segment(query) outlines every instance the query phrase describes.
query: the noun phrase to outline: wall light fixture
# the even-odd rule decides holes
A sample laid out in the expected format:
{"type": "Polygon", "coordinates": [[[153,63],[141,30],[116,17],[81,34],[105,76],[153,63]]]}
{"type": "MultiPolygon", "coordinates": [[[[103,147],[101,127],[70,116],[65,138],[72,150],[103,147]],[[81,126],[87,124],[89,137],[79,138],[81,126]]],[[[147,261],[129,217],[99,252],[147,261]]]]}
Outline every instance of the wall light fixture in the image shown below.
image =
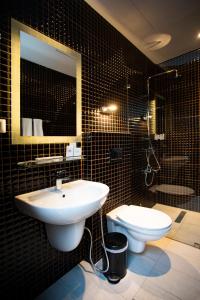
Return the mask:
{"type": "Polygon", "coordinates": [[[100,108],[100,112],[103,114],[109,114],[114,113],[118,110],[118,106],[114,104],[109,104],[111,105],[103,106],[100,108]]]}

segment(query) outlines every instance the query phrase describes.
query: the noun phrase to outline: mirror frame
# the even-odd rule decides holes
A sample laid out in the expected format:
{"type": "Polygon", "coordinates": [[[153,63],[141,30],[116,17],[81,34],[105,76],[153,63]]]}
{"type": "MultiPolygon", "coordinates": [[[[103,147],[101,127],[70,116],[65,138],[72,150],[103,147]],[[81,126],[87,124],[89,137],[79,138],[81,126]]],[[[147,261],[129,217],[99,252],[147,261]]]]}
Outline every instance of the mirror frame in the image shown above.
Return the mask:
{"type": "Polygon", "coordinates": [[[12,144],[34,144],[57,143],[66,143],[76,141],[81,141],[81,134],[82,130],[81,119],[81,54],[58,42],[31,28],[19,22],[12,18],[11,21],[11,126],[12,144]],[[74,59],[76,63],[76,136],[21,136],[20,133],[20,30],[35,37],[40,40],[57,49],[64,54],[74,59]]]}

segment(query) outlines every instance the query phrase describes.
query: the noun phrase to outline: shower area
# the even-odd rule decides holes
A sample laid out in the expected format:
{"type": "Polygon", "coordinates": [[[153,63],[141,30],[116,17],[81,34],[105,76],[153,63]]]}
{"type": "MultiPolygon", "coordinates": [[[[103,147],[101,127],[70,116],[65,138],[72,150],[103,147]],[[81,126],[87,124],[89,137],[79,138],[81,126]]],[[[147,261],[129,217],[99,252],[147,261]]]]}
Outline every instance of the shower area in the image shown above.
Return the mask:
{"type": "Polygon", "coordinates": [[[133,164],[134,197],[139,205],[151,207],[162,211],[170,215],[173,221],[173,226],[168,236],[173,239],[191,245],[200,249],[200,166],[199,155],[200,147],[199,143],[200,139],[200,49],[169,60],[161,65],[161,70],[150,77],[143,83],[146,87],[147,94],[142,93],[140,88],[136,91],[129,91],[130,100],[135,96],[136,102],[132,111],[130,109],[130,130],[133,136],[133,157],[135,158],[133,164]],[[138,102],[143,103],[139,106],[138,102]]]}

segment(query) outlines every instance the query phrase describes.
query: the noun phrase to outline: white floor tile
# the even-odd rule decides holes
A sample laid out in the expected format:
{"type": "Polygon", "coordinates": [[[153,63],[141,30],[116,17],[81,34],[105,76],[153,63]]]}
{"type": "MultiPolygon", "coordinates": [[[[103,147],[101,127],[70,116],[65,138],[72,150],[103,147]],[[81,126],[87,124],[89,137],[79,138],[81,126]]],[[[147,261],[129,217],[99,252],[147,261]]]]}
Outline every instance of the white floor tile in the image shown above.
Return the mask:
{"type": "MultiPolygon", "coordinates": [[[[98,289],[94,286],[87,286],[87,288],[83,293],[82,290],[77,290],[79,289],[73,290],[73,292],[67,296],[70,298],[66,298],[62,300],[94,300],[92,299],[99,300],[111,300],[115,299],[117,300],[121,300],[125,299],[123,298],[119,295],[118,295],[113,291],[112,290],[108,291],[103,289],[99,287],[98,289]]],[[[57,300],[57,298],[55,299],[57,300]]]]}
{"type": "Polygon", "coordinates": [[[152,207],[163,212],[167,213],[172,219],[174,221],[179,214],[182,210],[187,211],[180,224],[173,221],[172,228],[168,234],[167,233],[167,237],[168,237],[186,244],[194,246],[195,242],[200,244],[200,213],[178,208],[165,205],[163,205],[158,203],[152,207]]]}
{"type": "Polygon", "coordinates": [[[199,243],[200,245],[200,226],[195,225],[187,223],[182,223],[181,225],[174,236],[174,239],[182,242],[187,244],[194,245],[194,243],[199,243]]]}
{"type": "Polygon", "coordinates": [[[152,270],[151,274],[152,276],[153,277],[149,277],[145,282],[146,283],[153,287],[154,286],[158,287],[164,290],[170,294],[181,299],[182,300],[198,300],[200,295],[200,281],[182,272],[176,270],[171,267],[171,269],[169,269],[167,273],[165,270],[166,266],[159,264],[152,270]]]}
{"type": "Polygon", "coordinates": [[[115,292],[116,294],[121,295],[124,299],[128,300],[132,300],[137,292],[148,277],[152,269],[155,264],[155,261],[150,258],[145,256],[146,255],[138,254],[129,254],[128,259],[128,268],[126,277],[120,281],[120,283],[116,285],[112,285],[111,287],[115,292]]]}
{"type": "MultiPolygon", "coordinates": [[[[178,271],[180,271],[198,280],[200,280],[200,250],[195,248],[188,245],[183,244],[179,242],[171,240],[169,244],[166,247],[165,251],[168,256],[170,260],[171,266],[178,271]]],[[[166,262],[166,257],[165,257],[161,255],[157,261],[157,265],[163,265],[168,264],[168,259],[166,262]]]]}
{"type": "Polygon", "coordinates": [[[195,225],[200,226],[200,213],[197,212],[187,211],[187,213],[184,217],[182,223],[187,223],[195,225]]]}
{"type": "Polygon", "coordinates": [[[162,238],[162,239],[155,241],[151,241],[147,243],[144,253],[142,255],[146,256],[156,261],[157,261],[160,256],[163,252],[167,245],[170,241],[170,239],[166,238],[162,238]]]}
{"type": "Polygon", "coordinates": [[[120,294],[115,295],[115,293],[113,289],[113,285],[108,282],[104,275],[99,273],[97,274],[94,273],[89,263],[82,261],[80,265],[85,274],[85,289],[83,293],[82,294],[82,298],[79,299],[83,300],[91,300],[89,299],[105,300],[105,298],[109,300],[114,298],[114,296],[117,300],[121,300],[123,299],[120,294]]]}
{"type": "Polygon", "coordinates": [[[128,266],[127,275],[116,285],[110,284],[102,274],[95,275],[90,265],[84,261],[70,271],[37,298],[37,300],[116,300],[162,300],[200,300],[200,250],[195,248],[167,238],[164,238],[158,241],[153,241],[148,244],[143,254],[129,254],[128,259],[128,266]]]}
{"type": "Polygon", "coordinates": [[[78,265],[65,275],[36,299],[37,300],[88,300],[92,299],[99,300],[110,300],[114,299],[119,300],[124,300],[120,295],[116,295],[103,275],[98,276],[92,272],[91,266],[86,262],[82,262],[84,269],[78,265]]]}
{"type": "Polygon", "coordinates": [[[133,273],[128,270],[126,275],[118,284],[114,285],[112,283],[111,288],[113,291],[114,295],[119,295],[124,299],[128,300],[132,300],[134,296],[137,292],[143,283],[145,279],[146,278],[141,277],[136,274],[133,273]]]}
{"type": "MultiPolygon", "coordinates": [[[[110,293],[110,290],[112,290],[112,295],[116,295],[122,297],[122,299],[131,300],[132,300],[134,296],[143,283],[144,281],[148,276],[155,262],[151,259],[142,255],[134,254],[136,255],[129,255],[128,260],[128,268],[126,276],[117,284],[113,284],[109,283],[108,282],[102,274],[99,278],[92,279],[96,282],[96,287],[100,287],[104,286],[103,289],[110,293]]],[[[88,266],[86,266],[84,261],[84,267],[88,269],[88,266]]],[[[90,278],[91,274],[87,276],[90,278]]],[[[96,300],[96,294],[95,296],[95,300],[96,300]]],[[[87,270],[90,270],[90,266],[89,269],[87,270]]]]}
{"type": "Polygon", "coordinates": [[[179,298],[155,285],[150,284],[148,281],[145,281],[145,282],[141,288],[139,289],[138,293],[134,296],[134,300],[180,300],[180,298],[179,298]]]}
{"type": "Polygon", "coordinates": [[[133,273],[134,275],[138,275],[140,279],[141,278],[145,278],[148,277],[155,263],[155,261],[149,257],[144,255],[145,254],[129,254],[128,257],[128,267],[129,271],[133,273]]]}

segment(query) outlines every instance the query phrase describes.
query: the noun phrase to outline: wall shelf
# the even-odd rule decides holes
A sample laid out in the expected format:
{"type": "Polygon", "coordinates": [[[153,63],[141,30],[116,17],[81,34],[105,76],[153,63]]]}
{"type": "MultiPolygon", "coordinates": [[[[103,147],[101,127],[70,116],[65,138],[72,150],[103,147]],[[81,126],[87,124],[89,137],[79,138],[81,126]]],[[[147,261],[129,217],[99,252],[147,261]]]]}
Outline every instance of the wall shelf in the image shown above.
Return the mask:
{"type": "Polygon", "coordinates": [[[60,161],[56,161],[48,162],[38,163],[34,160],[32,160],[20,162],[17,163],[18,169],[28,169],[42,167],[52,165],[65,164],[74,161],[78,161],[82,159],[84,159],[80,156],[76,157],[62,158],[64,159],[60,161]]]}

